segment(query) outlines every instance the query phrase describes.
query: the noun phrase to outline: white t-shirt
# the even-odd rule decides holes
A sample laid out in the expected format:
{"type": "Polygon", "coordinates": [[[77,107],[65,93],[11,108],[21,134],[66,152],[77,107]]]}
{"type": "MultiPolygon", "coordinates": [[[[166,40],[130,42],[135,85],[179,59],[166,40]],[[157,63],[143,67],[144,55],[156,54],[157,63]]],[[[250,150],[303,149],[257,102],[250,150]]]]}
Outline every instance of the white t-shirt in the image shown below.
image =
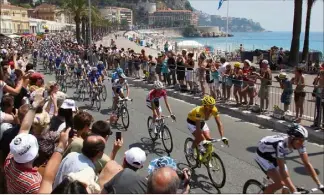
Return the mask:
{"type": "Polygon", "coordinates": [[[222,64],[218,70],[220,77],[221,80],[223,74],[224,74],[226,70],[226,66],[228,65],[228,62],[224,62],[226,63],[222,64]]]}

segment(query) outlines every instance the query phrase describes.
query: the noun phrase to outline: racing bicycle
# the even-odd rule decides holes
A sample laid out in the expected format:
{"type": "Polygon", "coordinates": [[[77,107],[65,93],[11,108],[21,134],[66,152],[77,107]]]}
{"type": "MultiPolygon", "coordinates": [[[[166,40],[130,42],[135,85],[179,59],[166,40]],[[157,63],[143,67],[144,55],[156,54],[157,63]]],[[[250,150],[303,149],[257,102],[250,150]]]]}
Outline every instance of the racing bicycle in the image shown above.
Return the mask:
{"type": "Polygon", "coordinates": [[[172,135],[169,129],[165,123],[165,119],[172,117],[170,116],[161,116],[161,118],[160,119],[156,119],[155,124],[156,122],[156,129],[157,133],[154,133],[152,129],[150,129],[151,125],[151,124],[153,121],[153,117],[151,116],[149,116],[147,120],[147,128],[148,126],[149,135],[153,141],[154,142],[158,139],[162,139],[162,143],[167,153],[169,154],[172,152],[173,148],[173,142],[172,135]]]}
{"type": "Polygon", "coordinates": [[[205,153],[201,153],[196,146],[192,154],[189,154],[188,151],[192,146],[194,140],[190,137],[188,137],[185,141],[184,148],[185,156],[188,163],[191,169],[200,168],[202,164],[205,165],[206,169],[207,169],[208,175],[213,184],[216,188],[222,188],[225,184],[226,178],[226,174],[224,165],[221,159],[214,150],[214,148],[213,144],[222,141],[222,139],[213,139],[207,140],[206,144],[203,146],[207,149],[205,153]],[[215,175],[214,177],[212,176],[215,175]],[[219,178],[218,180],[216,179],[219,178]]]}
{"type": "Polygon", "coordinates": [[[121,116],[121,118],[123,126],[125,129],[126,130],[128,129],[129,125],[129,113],[127,107],[127,101],[131,101],[131,102],[134,100],[127,98],[123,98],[125,99],[120,98],[118,101],[116,110],[115,112],[117,116],[117,118],[116,122],[118,121],[121,116]]]}
{"type": "MultiPolygon", "coordinates": [[[[267,176],[267,177],[263,179],[263,183],[261,183],[258,181],[254,179],[251,179],[246,182],[243,187],[243,194],[262,194],[266,187],[271,184],[273,183],[271,179],[267,176]],[[250,189],[253,189],[253,191],[250,191],[250,189]]],[[[323,190],[316,188],[310,189],[306,189],[302,187],[298,187],[296,186],[297,191],[301,193],[302,194],[308,194],[313,193],[320,190],[324,193],[324,190],[323,190]]]]}

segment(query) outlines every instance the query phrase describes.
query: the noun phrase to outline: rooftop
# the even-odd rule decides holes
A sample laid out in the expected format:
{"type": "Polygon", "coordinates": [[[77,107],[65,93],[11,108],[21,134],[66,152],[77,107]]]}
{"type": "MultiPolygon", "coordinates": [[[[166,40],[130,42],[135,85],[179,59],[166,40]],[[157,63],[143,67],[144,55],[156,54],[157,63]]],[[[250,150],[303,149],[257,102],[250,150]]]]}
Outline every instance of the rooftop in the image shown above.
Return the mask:
{"type": "Polygon", "coordinates": [[[172,13],[176,12],[189,13],[193,11],[187,10],[173,10],[170,9],[166,10],[158,10],[154,12],[172,12],[172,13]]]}
{"type": "Polygon", "coordinates": [[[25,8],[21,7],[9,4],[2,4],[0,7],[1,9],[5,9],[18,10],[28,10],[25,8]]]}
{"type": "Polygon", "coordinates": [[[132,11],[132,10],[127,8],[121,7],[107,6],[100,9],[117,9],[127,11],[132,11]]]}

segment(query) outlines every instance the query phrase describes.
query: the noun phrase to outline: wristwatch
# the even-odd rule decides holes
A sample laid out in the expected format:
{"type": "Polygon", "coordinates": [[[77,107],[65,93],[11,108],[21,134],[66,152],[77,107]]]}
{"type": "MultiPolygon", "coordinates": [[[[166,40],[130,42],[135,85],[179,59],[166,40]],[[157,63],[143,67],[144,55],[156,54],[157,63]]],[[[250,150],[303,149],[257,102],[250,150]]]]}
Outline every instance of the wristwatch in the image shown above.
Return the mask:
{"type": "Polygon", "coordinates": [[[61,154],[62,156],[64,152],[64,151],[65,150],[60,147],[56,147],[54,150],[54,152],[57,152],[61,154]]]}

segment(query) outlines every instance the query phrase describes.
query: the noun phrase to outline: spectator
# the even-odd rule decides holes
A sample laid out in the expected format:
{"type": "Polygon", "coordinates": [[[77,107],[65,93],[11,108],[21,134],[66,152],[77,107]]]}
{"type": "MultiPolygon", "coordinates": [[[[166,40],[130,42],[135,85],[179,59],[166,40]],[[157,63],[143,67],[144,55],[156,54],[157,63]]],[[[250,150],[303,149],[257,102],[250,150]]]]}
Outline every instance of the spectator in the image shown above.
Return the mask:
{"type": "Polygon", "coordinates": [[[227,92],[226,77],[227,76],[224,76],[225,73],[227,69],[227,65],[229,64],[223,56],[221,59],[220,57],[220,61],[221,65],[218,70],[220,78],[220,82],[222,85],[222,89],[223,99],[227,100],[230,96],[226,96],[227,92]]]}
{"type": "Polygon", "coordinates": [[[57,101],[58,97],[57,96],[62,94],[57,94],[58,92],[58,85],[55,81],[51,81],[47,83],[45,90],[46,90],[44,96],[47,96],[45,97],[46,99],[48,95],[49,96],[49,100],[46,104],[45,109],[50,115],[52,117],[57,115],[58,113],[58,108],[57,101]]]}
{"type": "Polygon", "coordinates": [[[33,119],[35,116],[36,110],[41,104],[44,100],[36,100],[33,104],[28,112],[25,116],[20,127],[18,135],[11,141],[10,146],[10,152],[5,161],[4,166],[5,176],[8,193],[16,194],[29,193],[38,193],[39,188],[42,177],[33,167],[33,163],[38,154],[39,149],[36,137],[29,134],[33,119]]]}
{"type": "MultiPolygon", "coordinates": [[[[17,119],[19,118],[16,117],[18,113],[17,109],[14,108],[14,100],[13,96],[8,95],[4,95],[1,102],[1,111],[9,115],[12,115],[15,120],[12,122],[17,122],[17,119]]],[[[12,124],[10,123],[2,122],[4,123],[0,123],[0,140],[1,140],[3,132],[4,132],[8,129],[12,128],[12,124]]]]}
{"type": "Polygon", "coordinates": [[[211,96],[215,98],[215,99],[217,98],[216,93],[216,89],[214,84],[214,80],[211,73],[212,66],[214,71],[215,70],[216,70],[215,66],[212,60],[213,59],[209,59],[205,62],[207,62],[205,69],[206,73],[205,78],[207,83],[210,90],[210,92],[211,96]]]}
{"type": "Polygon", "coordinates": [[[206,72],[205,67],[206,69],[206,63],[205,61],[206,57],[204,53],[202,53],[199,55],[198,62],[198,68],[197,70],[198,78],[202,92],[202,96],[204,96],[206,92],[205,86],[206,78],[206,72]]]}
{"type": "Polygon", "coordinates": [[[166,55],[164,54],[162,54],[161,59],[161,72],[163,76],[163,81],[166,85],[167,82],[169,86],[170,79],[169,76],[169,69],[167,63],[166,55]]]}
{"type": "Polygon", "coordinates": [[[186,80],[189,85],[189,89],[192,93],[193,92],[194,72],[194,68],[195,64],[193,58],[194,54],[192,53],[188,53],[188,57],[185,62],[186,72],[186,80]]]}
{"type": "MultiPolygon", "coordinates": [[[[83,145],[83,141],[86,137],[87,134],[90,133],[103,137],[105,141],[106,144],[109,138],[109,137],[112,133],[110,127],[110,126],[107,122],[103,121],[98,121],[93,124],[92,127],[91,131],[89,133],[89,128],[91,123],[93,119],[91,115],[85,112],[79,112],[74,118],[74,127],[76,131],[77,129],[77,134],[74,138],[72,142],[68,147],[64,153],[64,157],[71,152],[76,152],[81,153],[83,145]]],[[[100,173],[101,171],[105,166],[108,161],[115,159],[115,157],[118,151],[122,145],[122,140],[118,141],[115,141],[113,149],[109,157],[105,154],[97,161],[95,163],[95,171],[96,173],[100,173]]]]}
{"type": "Polygon", "coordinates": [[[95,165],[94,164],[97,160],[101,158],[104,152],[105,146],[105,140],[101,136],[95,135],[89,135],[84,141],[82,149],[82,153],[72,152],[67,155],[62,161],[58,170],[53,186],[53,188],[55,188],[66,178],[68,174],[78,172],[88,167],[95,169],[95,165]]]}
{"type": "Polygon", "coordinates": [[[232,80],[233,70],[230,64],[228,63],[225,70],[222,74],[221,79],[222,77],[222,85],[224,81],[225,85],[225,96],[222,97],[225,97],[225,100],[229,100],[230,99],[230,95],[232,84],[233,86],[232,80]]]}
{"type": "Polygon", "coordinates": [[[240,67],[241,64],[238,62],[237,61],[234,65],[234,69],[232,73],[232,82],[234,86],[233,93],[234,96],[236,101],[236,106],[240,106],[242,103],[242,97],[241,92],[243,84],[243,72],[240,67]]]}
{"type": "Polygon", "coordinates": [[[169,167],[163,167],[159,169],[158,169],[152,173],[149,177],[147,187],[147,194],[176,194],[178,188],[180,184],[180,180],[176,172],[176,171],[169,167]]]}
{"type": "Polygon", "coordinates": [[[123,164],[123,170],[116,174],[113,178],[108,181],[109,178],[111,178],[109,175],[105,176],[105,173],[110,172],[111,167],[105,167],[105,171],[101,176],[99,180],[99,184],[100,183],[108,182],[104,186],[102,193],[125,194],[144,194],[146,191],[146,186],[147,180],[136,173],[138,169],[142,168],[146,160],[146,155],[144,151],[137,147],[134,147],[125,152],[123,164]]]}
{"type": "Polygon", "coordinates": [[[184,83],[185,77],[185,70],[184,59],[181,54],[178,54],[176,62],[176,67],[177,79],[180,85],[182,86],[186,83],[184,83]]]}
{"type": "Polygon", "coordinates": [[[174,53],[170,51],[169,53],[168,51],[168,54],[167,65],[170,71],[168,77],[168,85],[171,85],[171,76],[172,78],[172,84],[175,85],[176,85],[177,81],[176,76],[176,61],[174,56],[176,55],[174,53]]]}
{"type": "Polygon", "coordinates": [[[8,68],[8,66],[3,66],[5,67],[0,67],[0,104],[4,93],[6,93],[6,92],[10,94],[15,95],[19,94],[20,91],[22,87],[23,81],[22,79],[18,80],[16,84],[16,87],[14,88],[10,86],[8,86],[5,82],[10,76],[8,68]]]}
{"type": "Polygon", "coordinates": [[[261,65],[260,74],[257,74],[258,79],[262,80],[261,81],[261,84],[258,96],[260,97],[260,107],[261,111],[269,110],[268,109],[269,105],[270,87],[272,84],[272,76],[271,71],[269,67],[269,63],[267,60],[263,60],[261,63],[261,65]],[[265,106],[264,104],[265,102],[265,106]]]}
{"type": "Polygon", "coordinates": [[[321,70],[318,77],[315,78],[313,83],[314,87],[313,96],[317,97],[316,98],[316,116],[314,122],[314,124],[310,126],[315,129],[322,128],[323,130],[324,126],[323,128],[324,120],[323,122],[324,116],[323,102],[320,101],[323,99],[324,99],[324,70],[321,70]]]}
{"type": "Polygon", "coordinates": [[[290,79],[288,78],[286,73],[282,72],[283,73],[280,73],[278,77],[275,77],[278,81],[280,85],[280,86],[283,90],[282,94],[281,95],[281,103],[285,104],[284,105],[284,110],[285,112],[288,111],[290,103],[291,103],[292,93],[293,93],[293,89],[292,84],[290,79]]]}
{"type": "MultiPolygon", "coordinates": [[[[245,89],[248,85],[249,82],[248,75],[250,75],[251,69],[251,62],[249,60],[245,60],[244,63],[242,70],[243,76],[243,89],[245,89]]],[[[248,90],[242,90],[241,93],[241,97],[242,97],[244,101],[243,104],[247,104],[248,100],[247,102],[248,90]]]]}
{"type": "Polygon", "coordinates": [[[59,132],[63,130],[66,126],[65,122],[66,118],[67,118],[71,119],[72,115],[72,112],[75,112],[77,109],[75,103],[75,101],[71,99],[65,99],[61,105],[59,105],[60,103],[57,105],[61,107],[58,110],[58,115],[53,117],[52,117],[51,121],[50,130],[53,131],[57,131],[59,132]]]}
{"type": "Polygon", "coordinates": [[[257,93],[256,92],[256,88],[255,84],[256,84],[257,77],[255,73],[256,73],[256,68],[253,66],[250,67],[250,72],[248,74],[246,78],[247,86],[241,91],[246,91],[249,97],[249,106],[254,105],[254,98],[255,98],[257,93]]]}
{"type": "Polygon", "coordinates": [[[295,71],[295,76],[292,80],[291,82],[296,86],[294,93],[295,107],[296,113],[296,117],[295,121],[298,123],[300,123],[303,115],[303,106],[306,94],[305,89],[304,91],[305,83],[305,79],[302,73],[302,69],[301,68],[297,68],[295,71]]]}
{"type": "Polygon", "coordinates": [[[43,75],[40,73],[37,72],[33,73],[30,77],[30,84],[29,89],[31,93],[38,89],[43,88],[44,88],[44,75],[43,75]]]}

